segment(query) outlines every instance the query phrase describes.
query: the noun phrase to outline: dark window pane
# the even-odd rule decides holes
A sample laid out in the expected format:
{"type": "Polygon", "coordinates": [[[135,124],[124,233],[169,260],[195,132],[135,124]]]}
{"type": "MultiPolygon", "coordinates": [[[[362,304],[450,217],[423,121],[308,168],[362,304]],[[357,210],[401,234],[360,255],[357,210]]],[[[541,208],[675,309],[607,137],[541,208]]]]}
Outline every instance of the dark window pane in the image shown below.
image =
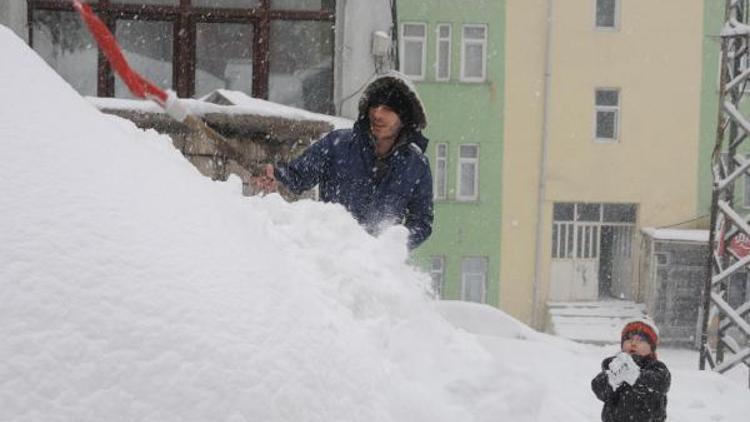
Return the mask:
{"type": "Polygon", "coordinates": [[[574,204],[570,203],[555,203],[553,207],[553,221],[574,221],[574,204]]]}
{"type": "Polygon", "coordinates": [[[556,223],[552,228],[552,255],[551,253],[552,258],[558,258],[558,243],[559,241],[558,226],[556,223]]]}
{"type": "Polygon", "coordinates": [[[606,28],[614,28],[615,26],[616,0],[596,0],[596,26],[606,28]]]}
{"type": "Polygon", "coordinates": [[[485,39],[485,27],[464,27],[464,37],[467,39],[481,40],[485,39]]]}
{"type": "Polygon", "coordinates": [[[583,244],[583,226],[578,226],[577,229],[577,237],[576,235],[577,242],[576,257],[580,258],[584,258],[585,256],[582,251],[583,247],[582,242],[583,244]]]}
{"type": "Polygon", "coordinates": [[[438,68],[437,77],[441,79],[447,79],[449,76],[449,67],[450,47],[450,43],[443,41],[439,42],[438,68]]]}
{"type": "Polygon", "coordinates": [[[422,24],[404,24],[403,29],[403,37],[411,37],[424,38],[425,36],[426,26],[422,24]]]}
{"type": "Polygon", "coordinates": [[[574,238],[574,223],[569,223],[571,224],[566,224],[567,228],[567,242],[565,258],[572,258],[574,251],[574,244],[573,246],[574,238]]]}
{"type": "Polygon", "coordinates": [[[618,106],[618,101],[619,93],[617,90],[613,90],[596,90],[595,92],[596,106],[618,106]]]}
{"type": "Polygon", "coordinates": [[[483,73],[484,55],[484,46],[480,44],[468,44],[465,48],[465,53],[464,76],[472,78],[480,78],[484,77],[483,73]]]}
{"type": "Polygon", "coordinates": [[[475,190],[476,178],[476,165],[473,163],[460,163],[460,176],[459,195],[462,197],[474,197],[476,194],[475,190]]]}
{"type": "Polygon", "coordinates": [[[271,101],[302,108],[315,112],[332,113],[334,109],[332,100],[333,88],[333,31],[331,22],[307,21],[277,21],[271,21],[269,97],[271,101]]]}
{"type": "Polygon", "coordinates": [[[251,94],[253,69],[252,64],[253,26],[248,24],[229,24],[197,23],[196,28],[196,50],[195,95],[198,97],[206,95],[216,89],[229,89],[251,94]]]}
{"type": "Polygon", "coordinates": [[[437,162],[436,173],[436,196],[441,199],[444,199],[446,196],[446,176],[447,172],[446,166],[446,162],[443,158],[437,162]]]}
{"type": "MultiPolygon", "coordinates": [[[[172,59],[173,31],[171,22],[153,21],[118,20],[116,24],[116,36],[131,67],[158,86],[164,88],[172,88],[172,59]]],[[[116,77],[115,86],[115,97],[132,98],[128,89],[120,79],[116,77]]]]}
{"type": "Polygon", "coordinates": [[[334,0],[271,0],[271,8],[274,9],[301,10],[332,10],[334,7],[334,0]]]}
{"type": "Polygon", "coordinates": [[[632,204],[604,204],[603,213],[603,222],[619,222],[636,223],[636,206],[632,204]]]}
{"type": "Polygon", "coordinates": [[[403,70],[406,75],[418,76],[422,76],[422,63],[424,43],[423,41],[418,41],[404,40],[404,57],[403,70]]]}
{"type": "Polygon", "coordinates": [[[583,221],[596,222],[600,221],[600,212],[601,204],[586,204],[582,203],[577,205],[577,221],[583,221]]]}
{"type": "Polygon", "coordinates": [[[228,8],[245,8],[259,6],[260,4],[260,0],[192,0],[191,3],[194,6],[205,7],[228,8]]]}
{"type": "Polygon", "coordinates": [[[62,12],[38,10],[33,12],[33,49],[65,80],[82,95],[95,96],[97,92],[97,48],[77,14],[73,12],[62,12]]]}
{"type": "Polygon", "coordinates": [[[603,139],[616,139],[616,133],[615,129],[616,125],[616,111],[599,111],[596,115],[597,120],[596,125],[596,138],[603,139]]]}
{"type": "Polygon", "coordinates": [[[481,303],[484,302],[486,288],[487,266],[487,261],[485,257],[468,257],[463,259],[462,266],[463,296],[464,300],[481,303]]]}
{"type": "Polygon", "coordinates": [[[461,145],[459,149],[459,153],[461,158],[477,158],[478,156],[478,146],[476,145],[461,145]]]}

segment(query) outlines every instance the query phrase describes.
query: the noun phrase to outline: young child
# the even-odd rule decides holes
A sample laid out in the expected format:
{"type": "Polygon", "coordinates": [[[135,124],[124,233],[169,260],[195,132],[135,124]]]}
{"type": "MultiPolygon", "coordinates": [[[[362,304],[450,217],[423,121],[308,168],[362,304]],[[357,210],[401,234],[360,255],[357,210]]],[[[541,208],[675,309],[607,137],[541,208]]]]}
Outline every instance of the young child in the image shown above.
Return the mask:
{"type": "Polygon", "coordinates": [[[641,318],[627,322],[621,333],[621,352],[614,356],[606,358],[602,363],[602,370],[592,381],[592,390],[604,404],[602,412],[602,421],[607,422],[634,421],[643,422],[663,422],[666,418],[667,395],[671,381],[671,375],[665,364],[658,360],[655,352],[658,341],[658,329],[649,318],[641,318]]]}

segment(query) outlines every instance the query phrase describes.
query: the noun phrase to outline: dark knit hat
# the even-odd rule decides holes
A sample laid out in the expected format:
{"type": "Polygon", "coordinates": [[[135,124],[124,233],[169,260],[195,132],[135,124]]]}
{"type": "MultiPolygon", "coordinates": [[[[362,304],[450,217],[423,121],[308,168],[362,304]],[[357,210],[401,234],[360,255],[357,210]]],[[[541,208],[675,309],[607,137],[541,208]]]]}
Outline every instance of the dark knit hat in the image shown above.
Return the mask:
{"type": "Polygon", "coordinates": [[[652,320],[646,317],[635,319],[627,322],[624,327],[621,334],[621,344],[633,335],[636,334],[643,336],[651,347],[652,351],[656,350],[658,343],[659,332],[658,329],[652,320]]]}
{"type": "Polygon", "coordinates": [[[386,106],[398,114],[401,121],[404,126],[409,126],[414,121],[411,101],[402,90],[387,86],[381,86],[369,94],[367,108],[368,109],[382,105],[386,106]]]}

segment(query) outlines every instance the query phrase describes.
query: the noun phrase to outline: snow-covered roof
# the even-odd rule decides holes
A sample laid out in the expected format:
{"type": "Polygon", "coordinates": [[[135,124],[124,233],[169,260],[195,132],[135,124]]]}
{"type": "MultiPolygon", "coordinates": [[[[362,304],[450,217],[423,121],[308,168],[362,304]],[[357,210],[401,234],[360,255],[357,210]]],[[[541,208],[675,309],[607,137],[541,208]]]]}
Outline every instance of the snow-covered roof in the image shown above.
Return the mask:
{"type": "Polygon", "coordinates": [[[657,240],[670,240],[677,241],[700,242],[708,242],[709,238],[709,230],[687,229],[662,229],[650,227],[642,228],[643,233],[657,240]]]}
{"type": "MultiPolygon", "coordinates": [[[[348,128],[353,126],[353,121],[340,117],[325,115],[279,104],[264,100],[250,97],[243,92],[220,89],[200,99],[181,99],[192,114],[203,116],[211,114],[220,114],[233,116],[247,115],[277,118],[293,121],[314,121],[329,123],[333,129],[348,128]],[[226,99],[223,103],[216,103],[219,98],[226,99]]],[[[144,100],[96,97],[85,97],[99,109],[138,111],[146,113],[163,113],[162,109],[152,101],[144,100]]]]}

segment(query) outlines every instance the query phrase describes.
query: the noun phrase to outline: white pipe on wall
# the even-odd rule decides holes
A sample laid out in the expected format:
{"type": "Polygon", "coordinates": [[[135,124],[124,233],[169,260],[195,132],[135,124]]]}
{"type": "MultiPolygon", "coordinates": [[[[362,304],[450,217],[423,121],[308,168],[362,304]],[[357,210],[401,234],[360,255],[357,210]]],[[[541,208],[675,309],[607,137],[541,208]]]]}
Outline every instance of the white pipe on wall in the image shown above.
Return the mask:
{"type": "Polygon", "coordinates": [[[549,136],[549,106],[550,102],[552,35],[554,18],[553,9],[554,0],[547,0],[546,15],[546,26],[544,77],[544,94],[542,116],[542,131],[539,164],[539,176],[536,221],[535,258],[534,276],[532,296],[532,326],[537,329],[543,328],[542,313],[542,252],[544,225],[544,211],[546,192],[546,183],[549,136]]]}

